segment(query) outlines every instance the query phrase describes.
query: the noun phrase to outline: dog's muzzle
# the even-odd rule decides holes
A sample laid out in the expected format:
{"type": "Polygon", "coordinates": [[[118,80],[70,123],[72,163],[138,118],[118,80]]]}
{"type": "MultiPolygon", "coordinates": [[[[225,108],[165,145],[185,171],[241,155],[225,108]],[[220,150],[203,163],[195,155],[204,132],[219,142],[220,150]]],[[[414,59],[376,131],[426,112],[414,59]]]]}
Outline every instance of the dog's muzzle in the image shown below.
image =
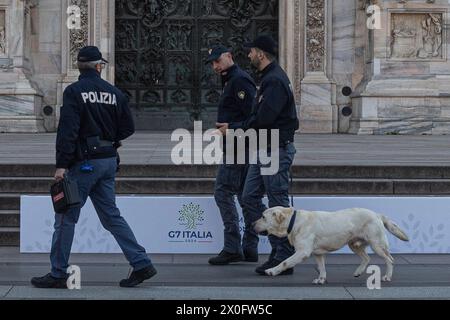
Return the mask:
{"type": "Polygon", "coordinates": [[[253,222],[252,225],[252,229],[256,232],[258,233],[256,234],[264,236],[268,236],[268,232],[266,231],[257,232],[256,229],[255,231],[256,223],[257,222],[253,222]]]}

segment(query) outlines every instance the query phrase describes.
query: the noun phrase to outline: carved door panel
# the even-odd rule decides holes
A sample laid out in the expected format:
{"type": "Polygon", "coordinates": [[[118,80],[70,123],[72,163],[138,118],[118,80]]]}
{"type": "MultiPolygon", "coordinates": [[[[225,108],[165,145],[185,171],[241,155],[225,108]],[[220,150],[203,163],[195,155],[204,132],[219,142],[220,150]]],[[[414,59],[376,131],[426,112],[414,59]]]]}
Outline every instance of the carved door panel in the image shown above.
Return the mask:
{"type": "Polygon", "coordinates": [[[211,126],[215,121],[215,114],[221,90],[221,86],[218,76],[213,73],[210,66],[204,63],[209,48],[215,44],[222,43],[233,48],[235,59],[241,67],[252,72],[243,43],[253,39],[257,34],[266,33],[272,34],[276,40],[278,36],[278,0],[120,0],[116,0],[116,46],[115,51],[116,85],[128,95],[139,129],[164,130],[182,127],[191,127],[194,120],[204,120],[211,126]]]}

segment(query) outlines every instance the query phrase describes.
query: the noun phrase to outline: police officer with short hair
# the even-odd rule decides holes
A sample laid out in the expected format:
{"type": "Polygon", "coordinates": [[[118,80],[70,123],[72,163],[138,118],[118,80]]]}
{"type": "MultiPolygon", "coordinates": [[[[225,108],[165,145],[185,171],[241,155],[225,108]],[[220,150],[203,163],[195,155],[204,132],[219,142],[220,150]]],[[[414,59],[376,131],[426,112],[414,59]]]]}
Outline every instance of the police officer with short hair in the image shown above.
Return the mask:
{"type": "MultiPolygon", "coordinates": [[[[250,215],[249,219],[255,221],[261,217],[266,208],[262,201],[265,191],[268,195],[269,207],[281,206],[289,208],[289,173],[296,151],[293,143],[295,132],[299,129],[299,124],[293,92],[291,84],[286,74],[275,60],[277,44],[269,35],[261,35],[251,43],[246,44],[246,47],[251,48],[249,55],[252,64],[262,75],[262,80],[251,115],[245,122],[228,122],[216,124],[224,134],[228,128],[233,129],[239,128],[248,129],[278,129],[280,138],[279,145],[279,171],[273,175],[261,175],[261,163],[250,165],[242,197],[243,206],[250,215]]],[[[287,237],[281,239],[270,234],[269,239],[272,247],[272,251],[268,261],[254,270],[259,274],[265,275],[265,270],[276,266],[294,253],[294,249],[289,243],[287,237]]],[[[294,273],[291,267],[281,274],[285,275],[294,273]]]]}
{"type": "Polygon", "coordinates": [[[50,259],[52,268],[50,273],[43,277],[33,278],[30,282],[37,288],[66,288],[67,270],[74,234],[75,225],[78,221],[81,208],[89,196],[92,201],[101,223],[115,238],[133,269],[129,277],[120,282],[120,287],[132,287],[154,276],[157,272],[143,247],[139,245],[132,231],[116,206],[115,199],[115,176],[118,164],[116,145],[134,133],[134,124],[126,96],[118,89],[101,78],[101,72],[107,62],[97,47],[90,46],[80,49],[78,56],[79,80],[66,88],[64,92],[56,144],[56,167],[55,180],[61,181],[66,175],[77,183],[82,202],[79,208],[70,209],[64,214],[55,214],[55,220],[50,259]]]}
{"type": "MultiPolygon", "coordinates": [[[[213,265],[224,265],[234,262],[243,261],[258,262],[258,236],[251,226],[252,222],[248,218],[247,210],[243,207],[243,213],[245,224],[244,236],[241,243],[241,237],[239,223],[239,218],[234,199],[236,195],[240,204],[242,203],[241,196],[247,173],[248,167],[247,163],[237,164],[237,152],[249,152],[237,148],[236,140],[234,150],[228,150],[226,139],[224,139],[223,148],[223,163],[219,167],[216,179],[214,197],[221,214],[224,226],[224,247],[218,256],[209,259],[209,263],[213,265]],[[233,163],[226,163],[228,153],[234,152],[233,163]]],[[[256,92],[256,87],[251,77],[234,63],[230,50],[222,45],[218,45],[210,50],[206,63],[210,63],[215,72],[222,76],[223,92],[220,98],[218,109],[218,122],[237,122],[244,121],[249,117],[256,92]]]]}

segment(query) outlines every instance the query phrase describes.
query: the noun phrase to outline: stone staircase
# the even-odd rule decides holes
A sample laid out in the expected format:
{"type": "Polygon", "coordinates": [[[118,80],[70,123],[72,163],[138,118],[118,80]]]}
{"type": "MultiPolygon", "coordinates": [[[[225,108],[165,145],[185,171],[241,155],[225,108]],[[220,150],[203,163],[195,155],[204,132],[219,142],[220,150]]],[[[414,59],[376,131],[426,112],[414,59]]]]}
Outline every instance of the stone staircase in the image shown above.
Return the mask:
{"type": "MultiPolygon", "coordinates": [[[[439,167],[413,166],[305,166],[297,165],[292,168],[293,176],[293,183],[290,191],[296,195],[348,195],[357,196],[368,195],[401,196],[424,195],[436,195],[441,196],[450,194],[450,167],[444,166],[439,167]]],[[[216,166],[133,165],[124,165],[117,179],[117,193],[124,195],[187,195],[212,194],[215,180],[216,166]]],[[[0,246],[19,246],[20,210],[20,195],[41,194],[47,194],[53,179],[54,167],[50,165],[20,165],[0,164],[0,246]]]]}

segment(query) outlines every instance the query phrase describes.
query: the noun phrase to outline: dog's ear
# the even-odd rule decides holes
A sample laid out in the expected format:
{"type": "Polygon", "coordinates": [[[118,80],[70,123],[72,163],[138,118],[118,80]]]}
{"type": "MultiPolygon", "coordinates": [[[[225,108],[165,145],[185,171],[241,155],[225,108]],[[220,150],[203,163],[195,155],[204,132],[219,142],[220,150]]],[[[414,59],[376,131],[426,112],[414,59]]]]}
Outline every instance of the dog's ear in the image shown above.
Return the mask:
{"type": "Polygon", "coordinates": [[[274,218],[275,216],[275,220],[278,224],[282,224],[282,223],[286,218],[286,217],[283,211],[275,211],[277,212],[273,212],[274,218]]]}

